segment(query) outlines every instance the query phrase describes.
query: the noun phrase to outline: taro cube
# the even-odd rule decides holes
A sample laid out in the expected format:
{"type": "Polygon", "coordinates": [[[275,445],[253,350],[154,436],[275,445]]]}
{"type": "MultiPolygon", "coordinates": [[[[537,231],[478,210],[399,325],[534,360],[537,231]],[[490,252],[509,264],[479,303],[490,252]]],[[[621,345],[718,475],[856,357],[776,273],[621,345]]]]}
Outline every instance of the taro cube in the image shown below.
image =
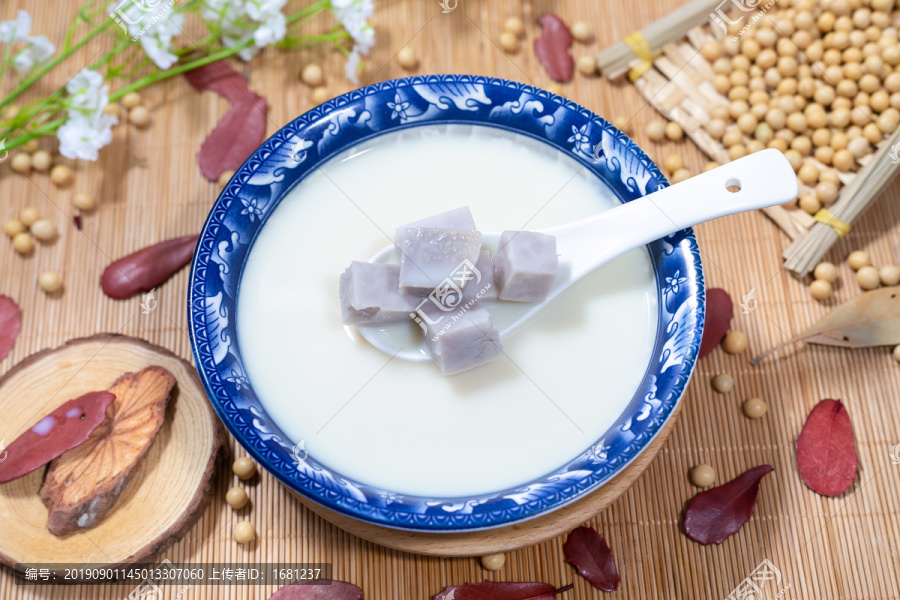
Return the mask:
{"type": "Polygon", "coordinates": [[[397,229],[410,228],[433,228],[450,229],[468,231],[475,231],[476,227],[469,207],[461,207],[452,210],[422,219],[402,226],[397,229]]]}
{"type": "Polygon", "coordinates": [[[496,359],[502,354],[500,335],[495,326],[487,309],[477,304],[464,311],[443,312],[435,307],[425,308],[428,304],[427,300],[418,314],[425,329],[424,336],[434,362],[445,376],[459,373],[483,365],[496,359]]]}
{"type": "Polygon", "coordinates": [[[400,269],[399,265],[377,264],[355,261],[340,277],[340,294],[343,323],[347,325],[374,325],[411,319],[421,299],[401,294],[399,288],[399,277],[400,269]]]}
{"type": "Polygon", "coordinates": [[[497,299],[497,290],[494,281],[493,266],[490,254],[488,250],[482,250],[477,261],[475,263],[475,270],[473,273],[473,277],[463,291],[462,298],[464,304],[471,300],[480,301],[497,299]]]}
{"type": "Polygon", "coordinates": [[[541,233],[524,231],[505,231],[501,234],[498,251],[493,255],[494,278],[500,300],[527,302],[540,302],[547,296],[557,276],[558,268],[558,259],[555,237],[541,233]]]}
{"type": "Polygon", "coordinates": [[[399,284],[402,293],[422,296],[430,294],[440,286],[450,287],[461,292],[469,281],[464,275],[479,258],[482,237],[476,230],[469,209],[464,207],[402,226],[397,231],[397,243],[401,251],[399,284]]]}

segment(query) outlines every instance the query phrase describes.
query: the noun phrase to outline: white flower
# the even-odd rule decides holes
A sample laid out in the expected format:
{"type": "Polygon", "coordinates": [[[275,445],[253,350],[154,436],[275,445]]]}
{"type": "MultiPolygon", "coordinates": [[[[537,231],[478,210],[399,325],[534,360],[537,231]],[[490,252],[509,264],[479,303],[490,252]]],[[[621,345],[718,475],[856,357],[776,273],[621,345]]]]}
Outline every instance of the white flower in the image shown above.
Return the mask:
{"type": "Polygon", "coordinates": [[[27,45],[14,56],[13,61],[14,68],[20,73],[29,73],[35,65],[39,65],[45,62],[52,56],[56,49],[46,36],[42,35],[41,36],[29,37],[26,40],[27,45]]]}
{"type": "Polygon", "coordinates": [[[68,158],[96,161],[98,157],[98,150],[112,142],[112,126],[119,122],[115,117],[104,112],[100,110],[89,116],[79,114],[71,116],[56,132],[60,143],[59,148],[60,154],[68,158]]]}
{"type": "MultiPolygon", "coordinates": [[[[129,34],[133,40],[139,40],[146,54],[160,69],[165,70],[177,62],[178,57],[171,52],[172,46],[172,39],[182,31],[184,17],[183,13],[173,13],[174,0],[165,1],[157,0],[157,4],[151,8],[145,8],[133,2],[127,8],[117,11],[123,18],[129,34]]],[[[111,15],[119,6],[114,3],[109,5],[107,10],[111,15]]]]}
{"type": "MultiPolygon", "coordinates": [[[[253,32],[249,31],[238,36],[227,36],[222,38],[223,45],[230,48],[231,47],[242,45],[253,37],[253,32]]],[[[249,61],[260,51],[255,45],[251,45],[244,48],[238,52],[238,56],[245,61],[249,61]]]]}
{"type": "Polygon", "coordinates": [[[358,49],[363,55],[368,54],[368,52],[375,44],[375,32],[373,26],[367,26],[360,30],[354,38],[356,43],[355,44],[354,49],[358,49]]]}
{"type": "Polygon", "coordinates": [[[263,22],[267,21],[269,17],[276,13],[279,13],[283,7],[287,4],[287,0],[248,0],[246,4],[245,11],[248,17],[253,20],[259,22],[263,22]]]}
{"type": "Polygon", "coordinates": [[[148,56],[160,69],[165,70],[169,68],[178,61],[178,56],[171,52],[173,37],[181,33],[185,15],[179,13],[161,17],[158,21],[152,23],[146,33],[140,37],[141,45],[148,56]]]}
{"type": "Polygon", "coordinates": [[[374,12],[374,0],[332,0],[332,12],[351,36],[354,41],[354,45],[348,58],[345,69],[347,78],[353,82],[358,83],[357,72],[361,55],[366,55],[375,43],[375,31],[367,22],[374,12]]]}
{"type": "Polygon", "coordinates": [[[227,47],[241,46],[252,40],[254,44],[239,51],[238,56],[246,61],[257,54],[259,49],[281,42],[286,33],[286,19],[281,10],[286,4],[288,0],[205,0],[201,12],[201,17],[211,26],[217,27],[221,32],[221,42],[227,47]]]}
{"type": "Polygon", "coordinates": [[[66,99],[68,119],[57,131],[57,136],[60,142],[60,153],[69,158],[96,161],[99,149],[112,142],[112,126],[118,123],[117,119],[104,111],[108,103],[108,87],[103,85],[104,78],[100,73],[87,69],[83,69],[66,83],[66,89],[69,95],[66,99]]]}
{"type": "Polygon", "coordinates": [[[85,114],[93,113],[104,108],[108,103],[107,88],[103,85],[103,76],[98,72],[85,68],[69,80],[65,86],[69,96],[67,100],[71,117],[73,112],[85,114]]]}
{"type": "Polygon", "coordinates": [[[240,0],[206,0],[203,5],[201,11],[202,19],[208,22],[217,22],[236,16],[240,10],[240,0]]]}
{"type": "MultiPolygon", "coordinates": [[[[364,30],[370,28],[367,23],[367,19],[374,13],[374,0],[333,0],[332,5],[332,11],[336,17],[341,23],[358,45],[365,46],[366,42],[361,39],[364,30]]],[[[367,49],[361,53],[363,54],[367,53],[367,49]]]]}
{"type": "Polygon", "coordinates": [[[31,25],[31,17],[25,10],[18,10],[16,19],[11,21],[7,21],[0,23],[0,42],[4,42],[10,44],[18,40],[25,40],[30,33],[31,25]]]}
{"type": "Polygon", "coordinates": [[[255,45],[259,48],[263,48],[278,43],[285,37],[286,31],[286,17],[280,12],[275,12],[269,16],[255,32],[253,36],[255,45]]]}
{"type": "Polygon", "coordinates": [[[348,56],[345,66],[345,75],[347,79],[354,83],[358,83],[358,77],[357,73],[360,63],[360,59],[359,52],[354,48],[348,56]]]}

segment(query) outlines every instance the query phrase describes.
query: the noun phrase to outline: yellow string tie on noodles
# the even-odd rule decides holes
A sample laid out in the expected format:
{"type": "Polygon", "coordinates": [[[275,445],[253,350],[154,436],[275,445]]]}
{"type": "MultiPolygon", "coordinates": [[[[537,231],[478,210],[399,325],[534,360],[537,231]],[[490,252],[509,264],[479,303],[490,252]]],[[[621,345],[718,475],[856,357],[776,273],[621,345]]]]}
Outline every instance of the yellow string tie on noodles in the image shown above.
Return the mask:
{"type": "Polygon", "coordinates": [[[824,208],[822,208],[813,216],[814,220],[829,226],[835,231],[839,238],[842,237],[849,232],[851,226],[839,219],[828,210],[824,208]]]}
{"type": "Polygon", "coordinates": [[[625,37],[624,42],[642,62],[638,65],[631,69],[628,75],[630,81],[634,82],[650,69],[652,68],[654,59],[662,53],[660,52],[654,53],[645,37],[638,30],[625,37]]]}

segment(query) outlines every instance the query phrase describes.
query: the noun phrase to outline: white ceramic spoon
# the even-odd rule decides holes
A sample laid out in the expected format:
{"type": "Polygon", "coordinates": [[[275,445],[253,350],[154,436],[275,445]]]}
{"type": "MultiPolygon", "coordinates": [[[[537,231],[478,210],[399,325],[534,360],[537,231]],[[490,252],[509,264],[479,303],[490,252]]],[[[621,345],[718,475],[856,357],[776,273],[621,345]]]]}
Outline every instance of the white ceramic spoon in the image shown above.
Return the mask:
{"type": "MultiPolygon", "coordinates": [[[[783,204],[798,195],[797,177],[786,158],[777,149],[766,149],[640,198],[579,221],[539,231],[556,237],[559,260],[558,276],[547,297],[540,303],[484,302],[490,312],[502,339],[507,337],[573,284],[594,270],[627,252],[686,228],[726,215],[783,204]]],[[[430,361],[431,356],[421,339],[418,328],[411,319],[409,323],[359,327],[362,336],[378,349],[397,358],[413,361],[430,361]]],[[[369,262],[389,262],[394,258],[396,246],[390,245],[374,256],[369,262]]],[[[482,232],[483,245],[495,248],[501,232],[482,232]]]]}

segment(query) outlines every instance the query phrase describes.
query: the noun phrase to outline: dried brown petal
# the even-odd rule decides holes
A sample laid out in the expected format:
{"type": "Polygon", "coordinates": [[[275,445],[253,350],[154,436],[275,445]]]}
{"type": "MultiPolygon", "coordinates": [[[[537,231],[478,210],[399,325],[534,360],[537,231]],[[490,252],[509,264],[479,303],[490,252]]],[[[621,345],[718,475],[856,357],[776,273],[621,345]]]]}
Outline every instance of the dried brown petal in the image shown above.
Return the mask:
{"type": "Polygon", "coordinates": [[[571,589],[573,585],[571,584],[555,589],[553,585],[539,582],[498,582],[484,581],[479,583],[447,587],[441,592],[434,596],[434,600],[533,600],[554,598],[558,595],[571,589]]]}
{"type": "Polygon", "coordinates": [[[101,278],[101,287],[107,296],[118,299],[125,299],[138,293],[149,291],[166,281],[191,260],[199,235],[190,235],[165,241],[143,249],[114,261],[104,271],[101,278]]]}
{"type": "Polygon", "coordinates": [[[216,182],[224,171],[236,171],[260,144],[265,137],[267,102],[263,97],[249,90],[246,80],[226,63],[219,60],[184,74],[190,84],[199,91],[212,90],[230,100],[231,108],[203,143],[198,156],[199,165],[204,178],[216,182]]]}
{"type": "Polygon", "coordinates": [[[702,358],[711,352],[717,347],[728,332],[733,315],[733,303],[729,295],[725,290],[718,288],[711,288],[706,290],[706,313],[703,333],[698,358],[702,358]]]}
{"type": "Polygon", "coordinates": [[[21,329],[21,312],[18,306],[14,300],[4,295],[0,295],[0,362],[6,357],[13,347],[16,339],[21,329]]]}
{"type": "Polygon", "coordinates": [[[774,470],[770,465],[761,465],[747,471],[736,478],[720,486],[701,492],[691,499],[685,512],[683,526],[685,534],[691,539],[703,545],[718,544],[738,531],[750,518],[758,496],[760,482],[763,476],[774,470]]]}
{"type": "Polygon", "coordinates": [[[329,581],[316,579],[315,583],[299,582],[280,588],[271,596],[269,600],[362,600],[362,589],[352,584],[334,580],[329,581]]]}
{"type": "Polygon", "coordinates": [[[591,528],[582,526],[572,531],[568,536],[563,548],[568,561],[578,569],[579,574],[586,578],[595,587],[604,591],[614,591],[619,587],[620,579],[614,560],[613,553],[602,535],[591,528]]]}
{"type": "Polygon", "coordinates": [[[568,49],[572,44],[573,40],[572,35],[568,27],[558,16],[551,14],[543,14],[537,19],[542,28],[542,36],[534,40],[534,46],[536,57],[550,77],[556,81],[563,83],[571,80],[574,72],[574,61],[568,49]]]}
{"type": "Polygon", "coordinates": [[[843,493],[852,485],[857,473],[858,461],[851,422],[846,409],[840,401],[827,399],[819,402],[809,415],[797,441],[797,464],[803,482],[813,491],[826,496],[837,496],[843,493]]]}

